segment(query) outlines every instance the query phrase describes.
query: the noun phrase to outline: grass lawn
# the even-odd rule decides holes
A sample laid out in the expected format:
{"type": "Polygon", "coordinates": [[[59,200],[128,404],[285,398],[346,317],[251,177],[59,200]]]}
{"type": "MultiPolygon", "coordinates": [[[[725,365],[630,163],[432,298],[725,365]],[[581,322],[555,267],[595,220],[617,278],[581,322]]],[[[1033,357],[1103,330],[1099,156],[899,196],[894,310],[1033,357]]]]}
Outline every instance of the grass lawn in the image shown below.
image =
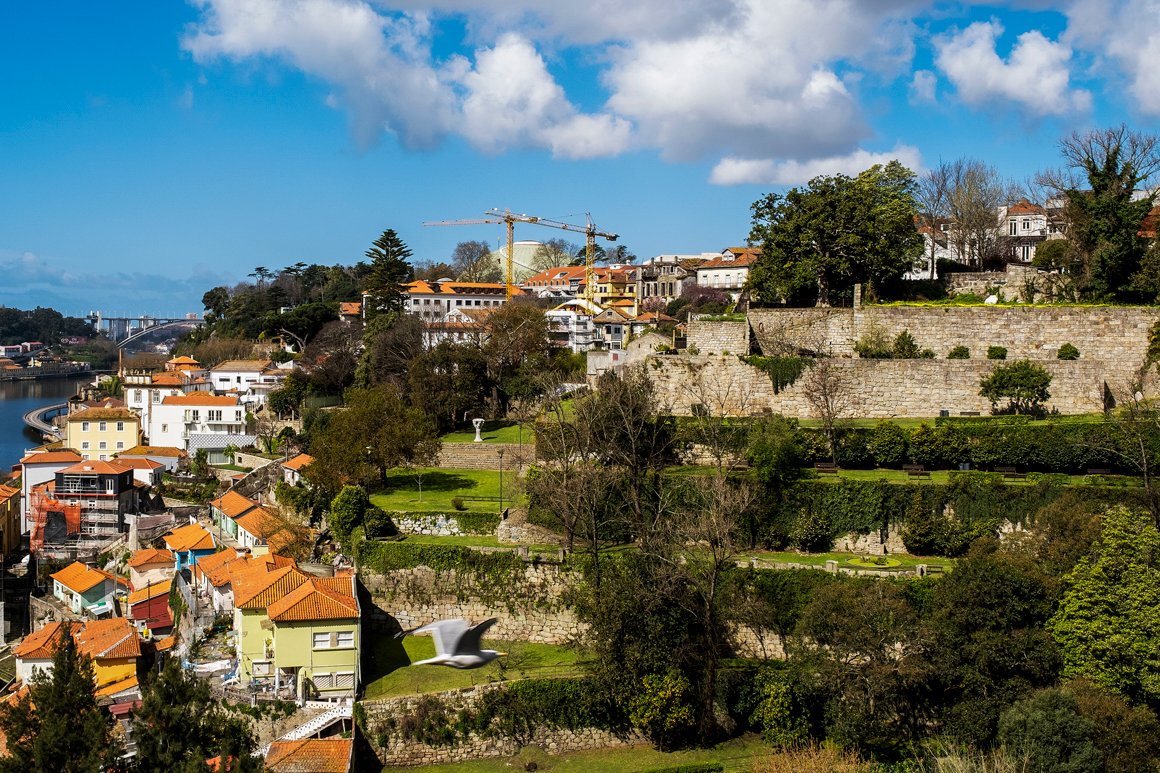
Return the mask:
{"type": "Polygon", "coordinates": [[[560,755],[550,755],[537,747],[527,747],[514,757],[470,761],[461,763],[420,767],[410,769],[427,773],[510,773],[514,770],[524,770],[528,764],[534,762],[537,770],[558,773],[587,773],[592,770],[610,773],[632,773],[659,768],[700,763],[719,762],[729,771],[751,771],[760,759],[772,753],[759,737],[751,735],[732,740],[711,748],[661,753],[647,746],[577,752],[560,755]]]}
{"type": "MultiPolygon", "coordinates": [[[[499,497],[500,471],[438,468],[424,468],[422,476],[422,498],[420,502],[420,485],[416,475],[404,470],[393,471],[388,474],[386,488],[371,495],[371,500],[374,505],[388,511],[425,511],[454,512],[451,499],[457,496],[478,496],[499,497]]],[[[503,474],[504,507],[516,504],[508,499],[518,475],[514,470],[505,470],[503,474]]],[[[498,512],[501,508],[498,501],[468,501],[464,502],[468,510],[481,512],[488,511],[498,512]]]]}
{"type": "Polygon", "coordinates": [[[580,674],[579,655],[576,651],[563,646],[522,642],[500,642],[484,638],[484,647],[509,653],[480,668],[462,669],[440,666],[408,667],[411,662],[435,656],[433,640],[428,634],[401,638],[379,637],[369,649],[364,666],[368,679],[365,690],[365,699],[385,698],[458,689],[501,680],[549,677],[568,677],[580,674]]]}
{"type": "MultiPolygon", "coordinates": [[[[521,429],[517,422],[505,420],[495,420],[493,421],[485,421],[481,433],[484,443],[519,443],[521,436],[521,429]]],[[[473,428],[468,430],[449,433],[439,438],[446,443],[473,443],[475,438],[475,432],[473,428]]],[[[534,443],[534,429],[529,425],[522,428],[522,439],[525,444],[534,443]]]]}
{"type": "Polygon", "coordinates": [[[827,561],[837,561],[840,568],[876,569],[883,571],[898,571],[913,570],[917,565],[940,566],[947,570],[954,568],[954,559],[939,557],[922,557],[903,554],[890,554],[887,558],[898,562],[899,566],[880,567],[863,564],[850,564],[851,559],[867,560],[874,557],[861,554],[841,553],[801,553],[790,551],[744,551],[738,556],[741,560],[752,558],[764,561],[806,564],[813,566],[824,566],[827,561]]]}
{"type": "MultiPolygon", "coordinates": [[[[485,548],[501,548],[512,550],[519,546],[508,543],[500,543],[495,535],[465,535],[447,536],[410,534],[405,536],[404,541],[410,543],[452,545],[485,548]]],[[[541,544],[526,545],[531,553],[544,553],[557,554],[560,549],[557,545],[541,544]]]]}

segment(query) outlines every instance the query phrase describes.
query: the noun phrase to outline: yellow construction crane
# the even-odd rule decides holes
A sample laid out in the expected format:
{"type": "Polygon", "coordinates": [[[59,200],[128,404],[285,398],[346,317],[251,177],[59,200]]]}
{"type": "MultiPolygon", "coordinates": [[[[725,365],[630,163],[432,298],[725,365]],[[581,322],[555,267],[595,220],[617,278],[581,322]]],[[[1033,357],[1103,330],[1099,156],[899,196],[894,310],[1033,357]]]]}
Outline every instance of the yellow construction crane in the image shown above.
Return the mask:
{"type": "Polygon", "coordinates": [[[505,292],[507,300],[511,299],[513,287],[514,224],[517,222],[538,223],[538,218],[526,215],[518,214],[507,211],[492,210],[489,214],[494,216],[480,219],[467,219],[444,221],[432,221],[424,222],[423,226],[443,226],[489,224],[505,224],[507,229],[507,250],[505,272],[505,292]]]}
{"type": "Polygon", "coordinates": [[[594,275],[595,237],[599,236],[610,241],[618,240],[618,234],[598,231],[592,221],[590,215],[586,216],[587,223],[584,227],[553,220],[524,214],[514,213],[508,210],[491,209],[486,213],[488,217],[477,219],[467,219],[423,222],[424,226],[474,225],[483,224],[505,224],[507,231],[507,250],[505,270],[505,283],[507,300],[511,298],[513,287],[514,226],[517,222],[533,224],[586,234],[585,289],[585,298],[591,302],[595,284],[594,275]]]}
{"type": "MultiPolygon", "coordinates": [[[[584,296],[587,301],[592,301],[595,288],[595,274],[594,270],[595,250],[595,238],[599,236],[610,241],[615,241],[619,238],[619,234],[597,231],[589,213],[586,213],[586,226],[579,226],[545,218],[537,218],[524,215],[518,217],[525,218],[523,222],[575,232],[586,234],[585,271],[585,287],[584,296]]],[[[493,209],[488,213],[496,217],[501,217],[511,214],[493,209]]],[[[509,229],[509,240],[511,231],[509,229]]]]}

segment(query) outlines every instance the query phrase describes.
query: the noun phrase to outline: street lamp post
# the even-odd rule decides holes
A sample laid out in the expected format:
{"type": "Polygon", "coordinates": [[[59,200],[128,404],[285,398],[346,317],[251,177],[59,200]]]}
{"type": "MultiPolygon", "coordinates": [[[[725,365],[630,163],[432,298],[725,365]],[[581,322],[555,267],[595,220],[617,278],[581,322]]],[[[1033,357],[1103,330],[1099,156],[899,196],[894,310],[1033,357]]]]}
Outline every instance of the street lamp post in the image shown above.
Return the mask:
{"type": "Polygon", "coordinates": [[[503,509],[503,466],[504,448],[498,448],[497,453],[499,461],[499,511],[502,515],[503,509]]]}

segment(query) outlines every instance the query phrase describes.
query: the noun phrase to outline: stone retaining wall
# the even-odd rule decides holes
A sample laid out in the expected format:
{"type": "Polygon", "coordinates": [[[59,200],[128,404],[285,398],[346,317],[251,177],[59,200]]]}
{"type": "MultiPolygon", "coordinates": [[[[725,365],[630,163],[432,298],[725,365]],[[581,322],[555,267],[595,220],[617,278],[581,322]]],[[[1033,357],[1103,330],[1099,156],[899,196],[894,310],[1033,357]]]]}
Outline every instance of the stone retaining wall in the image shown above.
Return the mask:
{"type": "Polygon", "coordinates": [[[372,625],[388,629],[398,626],[405,630],[439,620],[460,617],[475,621],[496,617],[498,622],[488,631],[488,638],[558,644],[574,641],[583,633],[584,626],[565,602],[565,598],[581,579],[576,573],[557,565],[530,563],[525,568],[521,582],[505,585],[502,590],[491,586],[486,579],[454,570],[438,572],[423,566],[382,575],[364,571],[360,576],[373,601],[373,607],[366,611],[372,625]]]}
{"type": "MultiPolygon", "coordinates": [[[[886,360],[840,359],[828,360],[849,395],[846,416],[868,418],[935,417],[944,409],[954,416],[966,411],[989,415],[991,403],[979,395],[980,380],[1003,362],[981,359],[959,360],[886,360]]],[[[774,413],[799,417],[813,417],[815,412],[803,394],[803,385],[809,377],[808,370],[793,384],[774,394],[772,382],[766,372],[740,361],[737,357],[682,356],[678,357],[650,357],[646,369],[658,390],[658,400],[677,416],[693,415],[693,405],[708,405],[714,414],[741,416],[774,413]]],[[[1136,361],[1079,360],[1070,362],[1052,359],[1039,362],[1053,376],[1046,408],[1068,414],[1099,412],[1104,409],[1105,385],[1115,393],[1122,393],[1135,374],[1136,361]]]]}
{"type": "Polygon", "coordinates": [[[687,341],[686,346],[705,355],[730,353],[739,355],[749,352],[749,323],[745,321],[713,321],[691,320],[688,326],[687,341]]]}
{"type": "Polygon", "coordinates": [[[1059,347],[1068,342],[1080,349],[1081,358],[1121,364],[1129,371],[1139,367],[1146,354],[1150,329],[1160,316],[1156,309],[1144,307],[1014,306],[926,307],[913,306],[866,306],[850,309],[754,309],[747,317],[763,354],[778,354],[790,347],[825,352],[835,356],[854,356],[854,344],[876,327],[891,341],[904,330],[910,332],[920,349],[930,348],[941,360],[954,346],[967,346],[973,357],[982,358],[989,346],[1006,346],[1009,359],[1056,360],[1059,347]]]}
{"type": "Polygon", "coordinates": [[[413,766],[459,762],[474,759],[513,756],[524,746],[533,745],[544,749],[550,754],[635,745],[645,741],[635,733],[621,739],[610,732],[593,728],[572,730],[541,727],[534,730],[527,739],[487,738],[472,734],[450,746],[433,746],[405,739],[398,730],[390,728],[391,721],[414,715],[422,702],[437,698],[452,715],[475,706],[486,693],[506,687],[503,683],[491,683],[469,688],[424,696],[408,696],[386,700],[365,701],[360,704],[365,712],[367,738],[384,766],[413,766]]]}

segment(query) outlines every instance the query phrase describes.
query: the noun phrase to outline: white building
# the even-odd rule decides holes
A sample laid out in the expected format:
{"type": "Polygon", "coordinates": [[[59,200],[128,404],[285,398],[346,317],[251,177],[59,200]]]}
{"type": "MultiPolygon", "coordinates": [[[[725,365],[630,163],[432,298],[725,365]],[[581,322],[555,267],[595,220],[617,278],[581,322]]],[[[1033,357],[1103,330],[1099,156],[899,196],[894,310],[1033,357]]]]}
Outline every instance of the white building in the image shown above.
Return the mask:
{"type": "Polygon", "coordinates": [[[245,409],[236,396],[195,393],[166,397],[160,404],[153,407],[149,436],[151,446],[177,447],[192,455],[198,450],[219,451],[232,444],[242,448],[253,444],[254,436],[245,434],[245,409]]]}
{"type": "Polygon", "coordinates": [[[599,306],[582,298],[577,298],[565,302],[544,313],[548,323],[549,342],[554,346],[569,349],[574,353],[589,351],[593,346],[596,334],[593,320],[602,310],[599,306]]]}
{"type": "MultiPolygon", "coordinates": [[[[402,286],[407,299],[405,307],[408,312],[420,317],[424,322],[437,322],[443,320],[452,310],[487,309],[503,305],[507,299],[506,286],[502,283],[481,283],[446,281],[431,282],[420,280],[402,286]]],[[[512,297],[524,296],[525,292],[517,286],[512,286],[512,297]]]]}
{"type": "Polygon", "coordinates": [[[279,388],[288,371],[276,367],[271,360],[234,360],[221,363],[210,370],[210,381],[216,394],[236,394],[243,404],[264,404],[269,392],[279,388]]]}
{"type": "Polygon", "coordinates": [[[696,270],[696,285],[718,289],[730,294],[736,301],[746,284],[750,267],[760,256],[760,250],[756,248],[742,247],[733,247],[725,250],[717,257],[702,264],[696,270]]]}

